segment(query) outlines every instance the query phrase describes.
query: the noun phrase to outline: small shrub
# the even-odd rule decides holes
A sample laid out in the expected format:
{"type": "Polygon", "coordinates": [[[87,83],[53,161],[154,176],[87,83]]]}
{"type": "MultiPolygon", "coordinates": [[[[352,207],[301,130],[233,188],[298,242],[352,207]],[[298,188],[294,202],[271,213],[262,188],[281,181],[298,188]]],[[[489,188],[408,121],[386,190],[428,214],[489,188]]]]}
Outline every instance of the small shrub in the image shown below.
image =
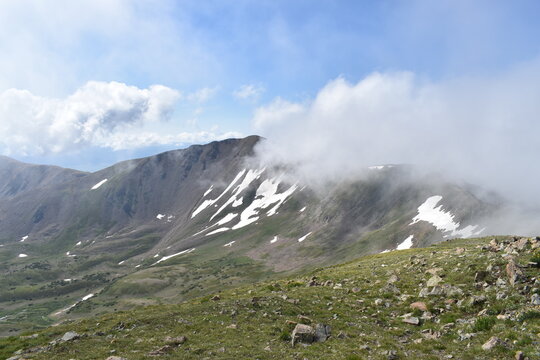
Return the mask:
{"type": "Polygon", "coordinates": [[[472,328],[473,332],[475,332],[488,331],[492,329],[496,322],[496,317],[492,316],[488,316],[486,317],[482,317],[478,318],[472,328]]]}

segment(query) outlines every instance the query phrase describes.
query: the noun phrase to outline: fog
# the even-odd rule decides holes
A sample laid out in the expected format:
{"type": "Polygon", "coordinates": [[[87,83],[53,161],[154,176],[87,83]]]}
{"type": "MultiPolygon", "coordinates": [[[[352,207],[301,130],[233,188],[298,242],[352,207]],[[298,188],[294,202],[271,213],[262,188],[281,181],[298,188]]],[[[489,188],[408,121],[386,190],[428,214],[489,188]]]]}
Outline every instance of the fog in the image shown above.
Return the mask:
{"type": "Polygon", "coordinates": [[[293,102],[279,98],[267,105],[257,109],[253,120],[255,128],[268,139],[257,150],[258,157],[267,164],[288,164],[296,170],[297,175],[310,181],[323,182],[354,176],[370,165],[411,163],[421,169],[440,172],[453,179],[472,183],[497,192],[509,199],[533,205],[540,205],[540,168],[538,158],[540,146],[540,61],[532,61],[490,77],[462,77],[433,82],[409,72],[374,73],[354,84],[343,78],[338,78],[325,85],[314,98],[304,102],[293,102]]]}

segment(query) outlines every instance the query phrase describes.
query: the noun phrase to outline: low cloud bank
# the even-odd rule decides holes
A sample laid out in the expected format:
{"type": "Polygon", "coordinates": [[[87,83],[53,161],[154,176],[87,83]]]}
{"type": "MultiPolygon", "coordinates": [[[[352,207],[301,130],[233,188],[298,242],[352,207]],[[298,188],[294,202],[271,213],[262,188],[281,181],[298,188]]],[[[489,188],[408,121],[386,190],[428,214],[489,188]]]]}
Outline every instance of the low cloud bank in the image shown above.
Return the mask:
{"type": "Polygon", "coordinates": [[[538,206],[540,197],[540,166],[538,162],[540,125],[540,61],[532,61],[491,77],[463,77],[432,82],[408,72],[374,73],[354,84],[342,78],[335,79],[322,88],[313,99],[305,102],[294,102],[279,98],[271,103],[257,109],[253,120],[254,128],[269,140],[261,144],[257,150],[258,157],[267,165],[286,164],[297,170],[297,175],[305,180],[320,183],[356,176],[368,166],[384,164],[413,164],[423,169],[441,172],[453,179],[467,181],[498,192],[509,199],[538,206]]]}

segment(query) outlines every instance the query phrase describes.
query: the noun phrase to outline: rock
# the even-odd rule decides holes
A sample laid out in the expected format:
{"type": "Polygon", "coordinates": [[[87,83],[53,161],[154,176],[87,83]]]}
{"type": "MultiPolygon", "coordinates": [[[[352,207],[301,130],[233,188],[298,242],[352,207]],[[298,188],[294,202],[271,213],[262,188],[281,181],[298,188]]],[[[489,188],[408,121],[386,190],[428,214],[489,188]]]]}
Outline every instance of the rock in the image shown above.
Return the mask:
{"type": "Polygon", "coordinates": [[[496,239],[492,239],[489,244],[490,247],[492,251],[498,251],[499,249],[499,245],[496,239]]]}
{"type": "Polygon", "coordinates": [[[436,275],[433,275],[427,282],[427,287],[434,287],[436,286],[444,280],[440,277],[436,275]]]}
{"type": "Polygon", "coordinates": [[[70,332],[67,332],[62,336],[61,341],[68,342],[66,341],[71,341],[79,338],[81,336],[77,333],[72,331],[68,331],[70,332]]]}
{"type": "Polygon", "coordinates": [[[124,357],[116,356],[115,356],[109,356],[109,357],[105,359],[107,360],[129,360],[125,358],[124,357]]]}
{"type": "Polygon", "coordinates": [[[516,264],[514,259],[510,259],[507,265],[506,266],[506,273],[509,279],[509,281],[510,285],[514,286],[521,278],[523,274],[521,270],[517,264],[516,264]]]}
{"type": "Polygon", "coordinates": [[[159,348],[148,353],[149,356],[159,356],[164,355],[173,351],[173,347],[169,345],[166,345],[159,348]]]}
{"type": "Polygon", "coordinates": [[[178,346],[186,342],[187,341],[187,337],[184,336],[174,337],[167,336],[165,339],[165,342],[169,343],[167,344],[178,346]]]}
{"type": "Polygon", "coordinates": [[[424,329],[426,330],[422,330],[422,335],[425,339],[430,340],[432,340],[437,339],[441,337],[441,333],[437,331],[433,331],[432,329],[424,329]]]}
{"type": "Polygon", "coordinates": [[[220,299],[222,298],[218,295],[214,295],[211,299],[211,300],[216,301],[222,300],[220,299]]]}
{"type": "Polygon", "coordinates": [[[464,253],[465,252],[465,248],[456,248],[456,254],[460,255],[464,253]]]}
{"type": "Polygon", "coordinates": [[[297,324],[294,329],[291,336],[292,338],[291,343],[293,347],[298,342],[302,343],[306,343],[309,344],[314,342],[315,340],[315,331],[312,326],[301,324],[297,324]]]}
{"type": "Polygon", "coordinates": [[[410,308],[415,309],[416,309],[420,310],[424,312],[428,311],[426,304],[423,302],[415,302],[411,304],[410,303],[410,308]]]}
{"type": "Polygon", "coordinates": [[[531,297],[531,303],[534,305],[540,305],[540,295],[535,293],[531,297]]]}
{"type": "Polygon", "coordinates": [[[397,276],[397,275],[394,274],[390,276],[387,282],[390,284],[392,284],[400,280],[399,279],[397,276]]]}
{"type": "Polygon", "coordinates": [[[481,282],[485,281],[489,274],[488,271],[479,271],[475,274],[475,278],[474,281],[477,282],[481,282]]]}
{"type": "Polygon", "coordinates": [[[487,342],[482,345],[482,349],[486,351],[488,351],[492,349],[496,346],[500,344],[501,344],[501,340],[497,337],[493,336],[487,342]]]}
{"type": "Polygon", "coordinates": [[[385,355],[388,360],[395,360],[399,359],[397,352],[398,351],[392,350],[386,350],[388,351],[383,351],[383,355],[385,355]]]}
{"type": "Polygon", "coordinates": [[[469,304],[474,306],[475,305],[480,305],[486,302],[487,300],[486,296],[482,295],[478,295],[480,296],[472,296],[469,301],[469,304]]]}
{"type": "Polygon", "coordinates": [[[232,324],[226,327],[228,329],[237,329],[237,324],[232,324]]]}
{"type": "Polygon", "coordinates": [[[522,351],[517,351],[514,358],[516,360],[524,360],[525,358],[525,357],[522,351]]]}
{"type": "Polygon", "coordinates": [[[330,336],[330,331],[331,329],[329,325],[319,324],[318,323],[315,327],[315,341],[318,342],[323,342],[327,340],[330,336]]]}
{"type": "Polygon", "coordinates": [[[523,251],[527,246],[529,241],[527,238],[522,238],[520,239],[514,243],[514,247],[519,251],[523,251]]]}
{"type": "Polygon", "coordinates": [[[410,316],[406,317],[402,320],[405,323],[413,325],[419,325],[420,323],[420,322],[419,318],[410,316]]]}
{"type": "Polygon", "coordinates": [[[438,267],[436,268],[431,268],[425,271],[428,273],[432,275],[437,275],[438,272],[443,270],[442,268],[438,267]]]}
{"type": "Polygon", "coordinates": [[[381,306],[383,304],[383,300],[378,298],[379,299],[376,299],[374,300],[374,304],[377,306],[381,306]]]}
{"type": "Polygon", "coordinates": [[[270,346],[267,346],[263,349],[266,351],[271,351],[271,350],[270,346]]]}

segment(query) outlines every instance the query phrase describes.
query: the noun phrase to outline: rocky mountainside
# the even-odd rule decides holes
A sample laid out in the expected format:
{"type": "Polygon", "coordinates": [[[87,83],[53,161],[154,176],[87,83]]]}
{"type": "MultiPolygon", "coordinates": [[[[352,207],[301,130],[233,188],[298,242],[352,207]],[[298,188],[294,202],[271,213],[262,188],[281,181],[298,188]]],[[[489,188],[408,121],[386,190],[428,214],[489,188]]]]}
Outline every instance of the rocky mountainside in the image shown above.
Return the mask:
{"type": "Polygon", "coordinates": [[[214,293],[179,304],[151,306],[61,325],[0,340],[0,358],[19,359],[71,359],[130,360],[150,358],[217,359],[406,359],[540,359],[540,238],[502,237],[487,238],[445,241],[429,247],[390,252],[363,257],[346,264],[315,270],[303,275],[270,281],[214,293]]]}
{"type": "Polygon", "coordinates": [[[243,283],[275,278],[353,259],[361,255],[428,245],[451,237],[469,237],[485,232],[483,221],[496,207],[479,199],[469,190],[433,175],[418,176],[407,166],[388,165],[368,167],[359,177],[329,184],[322,190],[294,181],[284,169],[266,168],[253,159],[254,149],[260,138],[252,136],[242,139],[232,139],[164,153],[151,157],[126,161],[93,173],[51,167],[22,164],[6,158],[0,159],[0,197],[0,311],[0,334],[6,335],[23,329],[47,325],[63,319],[163,302],[177,302],[243,283]]]}

